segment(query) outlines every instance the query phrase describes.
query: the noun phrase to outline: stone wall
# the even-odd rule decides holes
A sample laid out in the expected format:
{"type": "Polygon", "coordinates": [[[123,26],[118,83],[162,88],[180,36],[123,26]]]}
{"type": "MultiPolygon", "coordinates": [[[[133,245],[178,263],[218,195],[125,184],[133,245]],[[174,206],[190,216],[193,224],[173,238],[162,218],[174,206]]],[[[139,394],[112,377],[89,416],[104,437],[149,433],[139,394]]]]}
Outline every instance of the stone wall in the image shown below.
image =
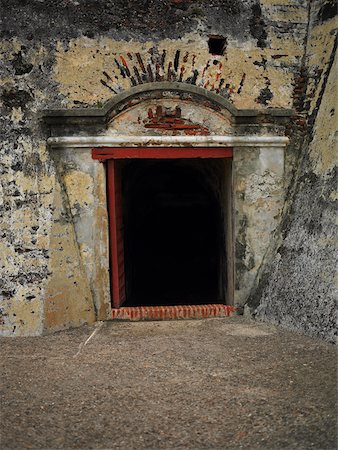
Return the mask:
{"type": "MultiPolygon", "coordinates": [[[[331,113],[327,92],[333,82],[328,71],[333,38],[332,1],[312,2],[310,28],[308,33],[308,2],[300,0],[198,0],[134,1],[50,0],[40,1],[4,0],[1,35],[1,140],[0,181],[1,241],[0,282],[2,333],[6,335],[31,335],[92,321],[106,313],[98,311],[90,281],[94,277],[83,264],[83,258],[95,258],[80,242],[84,231],[77,226],[77,214],[90,216],[93,205],[93,181],[103,173],[91,173],[77,188],[77,198],[67,197],[67,188],[75,183],[77,167],[72,167],[71,158],[65,162],[57,161],[45,145],[49,130],[41,123],[40,111],[47,108],[100,106],[107,100],[137,84],[166,81],[176,81],[200,86],[227,99],[239,108],[266,109],[272,107],[295,108],[296,114],[289,131],[291,142],[285,156],[285,187],[300,167],[297,182],[291,186],[283,223],[285,264],[296,254],[290,241],[293,234],[302,233],[314,259],[303,269],[307,299],[303,304],[295,290],[292,297],[275,295],[283,279],[275,262],[273,271],[269,254],[262,255],[271,274],[267,283],[264,267],[257,271],[257,290],[252,292],[251,303],[258,306],[260,294],[263,299],[259,314],[295,327],[295,320],[302,330],[324,330],[329,312],[328,296],[324,293],[317,309],[325,316],[323,320],[318,316],[316,327],[304,318],[312,308],[313,289],[311,277],[319,267],[323,267],[321,286],[326,292],[331,284],[331,198],[329,191],[332,167],[331,154],[326,144],[329,122],[324,107],[331,113]],[[322,231],[314,226],[317,240],[304,225],[304,215],[298,213],[315,194],[318,201],[310,203],[314,225],[322,212],[322,231]],[[225,55],[211,55],[208,44],[210,35],[223,35],[225,39],[225,55]],[[312,136],[301,149],[299,144],[305,134],[312,136]],[[322,254],[317,251],[312,241],[321,246],[322,254]],[[318,258],[328,259],[319,266],[318,258]],[[288,304],[288,312],[281,307],[288,304]],[[301,311],[308,311],[300,319],[301,311]]],[[[97,265],[99,272],[104,264],[101,260],[97,265]]]]}
{"type": "Polygon", "coordinates": [[[241,306],[245,304],[270,243],[273,234],[280,220],[280,215],[284,200],[284,149],[265,147],[261,148],[234,148],[234,183],[233,187],[235,224],[235,305],[241,306]]]}
{"type": "Polygon", "coordinates": [[[287,328],[323,337],[331,341],[335,341],[336,331],[336,305],[337,293],[334,281],[337,264],[337,252],[336,247],[337,225],[336,219],[337,207],[337,84],[337,61],[335,57],[337,48],[337,19],[335,15],[336,7],[333,2],[316,1],[311,3],[309,29],[304,62],[308,78],[304,107],[308,122],[305,139],[302,145],[295,179],[290,187],[282,221],[275,240],[275,244],[266,259],[266,264],[262,269],[258,285],[253,291],[249,303],[258,318],[278,323],[287,328]]]}

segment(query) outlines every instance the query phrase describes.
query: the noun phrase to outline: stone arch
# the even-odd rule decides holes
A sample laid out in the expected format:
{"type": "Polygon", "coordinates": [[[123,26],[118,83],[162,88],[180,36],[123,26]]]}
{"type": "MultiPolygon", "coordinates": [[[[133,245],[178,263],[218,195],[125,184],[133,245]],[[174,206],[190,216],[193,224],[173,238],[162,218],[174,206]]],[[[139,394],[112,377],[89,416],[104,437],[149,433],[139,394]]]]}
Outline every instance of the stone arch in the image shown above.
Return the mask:
{"type": "Polygon", "coordinates": [[[181,82],[153,82],[135,86],[121,93],[117,94],[105,103],[102,107],[50,110],[45,110],[43,113],[44,122],[52,126],[57,127],[71,125],[73,133],[80,126],[83,132],[85,128],[89,133],[97,130],[97,127],[104,128],[116,116],[120,113],[136,105],[148,100],[169,99],[175,97],[182,100],[189,100],[194,104],[198,104],[230,117],[234,126],[244,126],[250,124],[260,125],[263,123],[275,124],[284,126],[288,121],[293,112],[292,110],[279,108],[251,109],[238,109],[226,98],[216,93],[210,91],[201,87],[181,82]]]}

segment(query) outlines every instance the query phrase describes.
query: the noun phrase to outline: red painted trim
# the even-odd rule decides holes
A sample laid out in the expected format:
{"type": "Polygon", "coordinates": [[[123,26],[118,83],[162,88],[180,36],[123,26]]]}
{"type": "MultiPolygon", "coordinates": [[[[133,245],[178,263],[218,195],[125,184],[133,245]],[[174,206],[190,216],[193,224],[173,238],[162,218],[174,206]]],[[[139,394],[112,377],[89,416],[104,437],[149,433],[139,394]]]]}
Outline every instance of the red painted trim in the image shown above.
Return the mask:
{"type": "Polygon", "coordinates": [[[233,155],[233,148],[211,147],[162,147],[121,147],[115,148],[96,148],[92,149],[92,158],[96,160],[127,159],[178,159],[182,158],[186,159],[201,158],[231,158],[233,155]]]}
{"type": "Polygon", "coordinates": [[[111,275],[111,285],[113,306],[118,307],[118,291],[119,293],[118,273],[117,269],[118,265],[117,250],[116,252],[117,242],[117,232],[116,215],[115,192],[115,160],[108,160],[107,165],[108,196],[109,226],[110,248],[110,257],[111,261],[110,265],[111,275]]]}
{"type": "Polygon", "coordinates": [[[187,305],[165,306],[150,306],[132,307],[112,308],[112,319],[119,320],[133,321],[150,320],[169,320],[200,319],[214,317],[228,317],[236,313],[236,309],[233,305],[215,304],[208,304],[204,305],[187,305]]]}
{"type": "Polygon", "coordinates": [[[125,299],[124,288],[124,267],[122,272],[120,267],[121,263],[124,265],[124,261],[123,246],[122,249],[122,253],[119,255],[119,249],[123,243],[123,236],[119,235],[121,224],[119,223],[122,219],[121,212],[117,209],[121,208],[119,196],[121,195],[117,170],[119,169],[116,166],[117,162],[112,159],[107,161],[108,193],[109,226],[110,254],[111,264],[110,262],[111,278],[112,301],[113,307],[120,307],[125,299]]]}

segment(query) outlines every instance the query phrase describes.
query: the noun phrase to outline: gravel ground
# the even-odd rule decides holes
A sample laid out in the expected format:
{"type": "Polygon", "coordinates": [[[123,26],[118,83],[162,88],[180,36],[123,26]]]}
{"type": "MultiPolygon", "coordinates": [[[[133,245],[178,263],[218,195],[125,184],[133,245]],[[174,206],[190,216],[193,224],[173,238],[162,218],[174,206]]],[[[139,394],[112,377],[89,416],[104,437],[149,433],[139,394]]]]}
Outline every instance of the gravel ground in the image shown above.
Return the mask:
{"type": "Polygon", "coordinates": [[[323,342],[250,321],[241,317],[219,319],[158,322],[108,322],[36,338],[1,338],[1,449],[195,449],[336,449],[336,347],[323,342]]]}

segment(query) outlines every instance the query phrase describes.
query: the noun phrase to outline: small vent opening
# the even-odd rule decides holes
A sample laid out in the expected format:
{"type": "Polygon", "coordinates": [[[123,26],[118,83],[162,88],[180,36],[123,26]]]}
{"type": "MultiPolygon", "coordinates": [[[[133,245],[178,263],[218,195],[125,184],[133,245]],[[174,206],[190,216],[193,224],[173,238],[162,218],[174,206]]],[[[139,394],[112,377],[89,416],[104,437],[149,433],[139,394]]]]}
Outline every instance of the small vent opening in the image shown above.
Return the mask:
{"type": "Polygon", "coordinates": [[[227,43],[227,39],[224,37],[220,35],[210,35],[208,40],[209,52],[210,53],[214,55],[223,55],[225,51],[227,43]]]}

